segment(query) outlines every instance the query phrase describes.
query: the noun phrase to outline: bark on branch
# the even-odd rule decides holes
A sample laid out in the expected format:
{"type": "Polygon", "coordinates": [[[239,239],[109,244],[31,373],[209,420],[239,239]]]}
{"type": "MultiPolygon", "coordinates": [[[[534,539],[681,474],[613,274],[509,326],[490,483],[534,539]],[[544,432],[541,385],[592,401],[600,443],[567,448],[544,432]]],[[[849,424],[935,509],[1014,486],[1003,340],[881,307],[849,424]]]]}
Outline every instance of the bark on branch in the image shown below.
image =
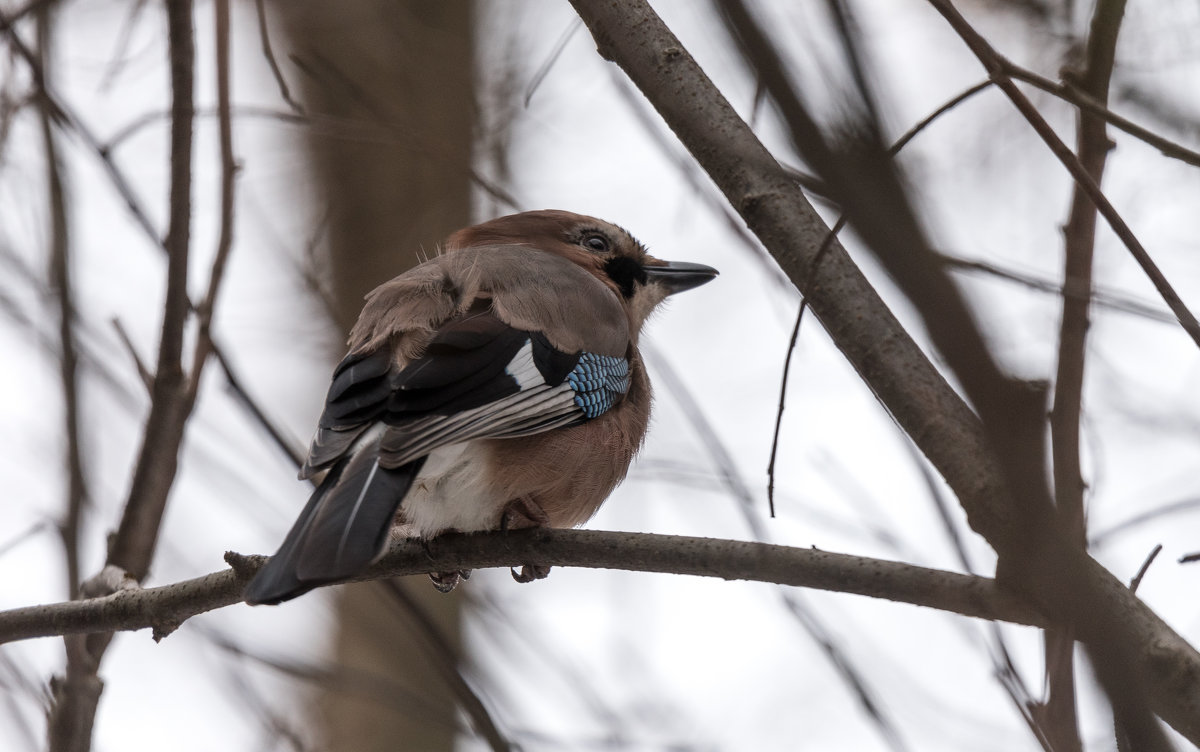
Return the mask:
{"type": "MultiPolygon", "coordinates": [[[[365,580],[430,572],[537,564],[668,573],[765,582],[856,594],[914,604],[974,617],[1043,626],[1047,619],[1025,602],[998,587],[994,580],[890,561],[769,544],[718,539],[602,531],[537,529],[469,535],[444,535],[426,544],[405,540],[394,545],[387,555],[358,579],[365,580]]],[[[122,591],[103,597],[0,611],[0,643],[46,636],[153,628],[156,639],[167,635],[191,616],[240,602],[244,587],[265,560],[262,556],[225,555],[232,568],[178,583],[153,588],[122,591]]]]}

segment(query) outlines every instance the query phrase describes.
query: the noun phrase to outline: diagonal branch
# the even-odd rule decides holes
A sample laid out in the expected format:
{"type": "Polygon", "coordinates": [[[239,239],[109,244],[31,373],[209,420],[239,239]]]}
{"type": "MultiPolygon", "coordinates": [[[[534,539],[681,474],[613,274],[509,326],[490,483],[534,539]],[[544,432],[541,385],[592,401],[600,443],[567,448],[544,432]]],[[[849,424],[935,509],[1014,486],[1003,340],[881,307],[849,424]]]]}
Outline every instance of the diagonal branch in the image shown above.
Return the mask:
{"type": "Polygon", "coordinates": [[[1190,165],[1200,167],[1200,153],[1170,140],[1147,129],[1114,112],[1084,91],[1080,90],[1070,83],[1058,83],[1019,66],[1006,59],[1001,59],[1005,73],[1012,78],[1029,84],[1078,107],[1082,110],[1095,115],[1114,127],[1155,148],[1164,156],[1178,160],[1190,165]]]}

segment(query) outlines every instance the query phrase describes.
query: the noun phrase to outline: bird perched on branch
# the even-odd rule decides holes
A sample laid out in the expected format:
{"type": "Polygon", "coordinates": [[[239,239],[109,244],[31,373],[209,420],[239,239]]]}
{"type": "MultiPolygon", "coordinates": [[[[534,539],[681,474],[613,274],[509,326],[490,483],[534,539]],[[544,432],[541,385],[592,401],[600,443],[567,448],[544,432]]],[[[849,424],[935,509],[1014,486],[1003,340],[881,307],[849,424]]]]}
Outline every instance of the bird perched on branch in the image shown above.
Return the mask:
{"type": "MultiPolygon", "coordinates": [[[[574,527],[589,519],[624,476],[645,435],[651,405],[650,386],[637,346],[639,331],[651,311],[670,295],[709,282],[718,272],[704,265],[656,260],[627,232],[611,223],[563,211],[534,211],[500,218],[451,234],[441,254],[371,291],[349,339],[350,351],[335,369],[322,416],[300,478],[323,478],[278,551],[257,574],[244,595],[250,604],[279,603],[320,585],[353,577],[384,552],[390,534],[428,539],[447,531],[469,532],[537,526],[574,527]]],[[[439,590],[450,591],[466,572],[431,574],[439,590]]],[[[549,568],[526,564],[514,577],[521,581],[544,577],[549,568]]]]}

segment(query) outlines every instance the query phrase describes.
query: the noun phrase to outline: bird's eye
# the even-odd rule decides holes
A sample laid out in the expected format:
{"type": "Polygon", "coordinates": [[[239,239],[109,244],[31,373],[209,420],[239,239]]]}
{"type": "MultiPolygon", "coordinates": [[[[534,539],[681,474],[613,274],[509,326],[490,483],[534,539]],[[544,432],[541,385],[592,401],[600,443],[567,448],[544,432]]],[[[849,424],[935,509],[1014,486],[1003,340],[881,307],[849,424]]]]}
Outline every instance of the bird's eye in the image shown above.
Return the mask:
{"type": "Polygon", "coordinates": [[[591,234],[584,237],[581,241],[581,245],[591,251],[598,253],[602,253],[606,252],[611,248],[608,240],[605,236],[598,234],[591,234]]]}

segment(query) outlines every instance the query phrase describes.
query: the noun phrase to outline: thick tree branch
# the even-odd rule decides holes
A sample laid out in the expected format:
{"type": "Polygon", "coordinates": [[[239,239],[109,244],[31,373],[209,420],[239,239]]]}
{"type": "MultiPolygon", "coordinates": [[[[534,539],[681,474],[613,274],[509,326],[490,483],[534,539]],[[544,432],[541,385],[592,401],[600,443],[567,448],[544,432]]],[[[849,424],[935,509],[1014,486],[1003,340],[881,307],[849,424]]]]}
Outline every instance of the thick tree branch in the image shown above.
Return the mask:
{"type": "MultiPolygon", "coordinates": [[[[994,580],[883,560],[769,544],[718,539],[600,531],[537,529],[472,535],[445,535],[428,542],[401,541],[357,580],[534,563],[560,567],[582,567],[668,573],[765,582],[855,594],[930,607],[968,616],[1031,625],[1045,625],[1046,619],[1026,603],[996,586],[994,580]]],[[[244,587],[265,560],[263,556],[226,555],[233,568],[162,587],[122,591],[106,597],[0,611],[0,643],[45,636],[153,628],[160,639],[192,616],[241,601],[244,587]]]]}
{"type": "MultiPolygon", "coordinates": [[[[1028,522],[1013,496],[979,422],[893,317],[836,241],[813,272],[809,262],[828,230],[797,187],[753,135],[680,44],[645,3],[632,0],[572,0],[606,58],[617,61],[652,103],[805,295],[835,343],[887,408],[950,484],[966,510],[970,524],[1000,550],[1022,550],[1028,522]]],[[[1200,655],[1095,561],[1083,557],[1073,562],[1070,580],[1087,583],[1088,598],[1103,620],[1091,626],[1094,632],[1118,622],[1135,638],[1130,644],[1147,677],[1148,701],[1165,720],[1194,741],[1200,741],[1200,655]]],[[[1043,595],[1050,595],[1056,573],[1045,572],[1043,595]]]]}

